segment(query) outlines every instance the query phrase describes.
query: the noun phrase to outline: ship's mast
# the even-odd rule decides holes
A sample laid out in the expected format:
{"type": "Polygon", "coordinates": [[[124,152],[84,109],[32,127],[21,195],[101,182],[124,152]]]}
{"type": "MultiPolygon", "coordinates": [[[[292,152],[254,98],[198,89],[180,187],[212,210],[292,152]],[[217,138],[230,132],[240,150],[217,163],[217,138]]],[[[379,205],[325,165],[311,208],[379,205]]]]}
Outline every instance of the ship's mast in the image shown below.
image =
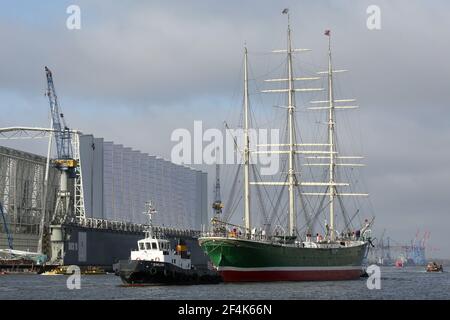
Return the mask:
{"type": "Polygon", "coordinates": [[[328,99],[329,103],[328,130],[329,158],[329,219],[330,226],[329,224],[330,240],[335,241],[334,222],[334,202],[336,195],[335,179],[334,175],[335,167],[335,156],[334,133],[335,128],[334,115],[334,105],[333,82],[332,55],[331,52],[331,34],[329,30],[325,33],[328,37],[328,44],[329,48],[328,53],[328,99]]]}
{"type": "Polygon", "coordinates": [[[294,114],[295,110],[294,101],[294,94],[295,94],[293,82],[292,53],[292,46],[291,35],[290,18],[289,13],[287,13],[288,19],[288,46],[287,50],[288,66],[288,83],[289,87],[288,94],[288,126],[289,134],[288,173],[289,209],[289,235],[294,236],[296,235],[296,228],[297,224],[296,220],[295,203],[294,191],[295,181],[294,161],[295,149],[294,126],[294,114]]]}
{"type": "MultiPolygon", "coordinates": [[[[269,82],[279,82],[288,83],[287,87],[280,89],[272,89],[262,90],[263,93],[288,93],[288,106],[283,108],[288,109],[288,139],[287,143],[281,144],[260,144],[256,147],[285,147],[289,149],[285,150],[259,150],[252,153],[261,154],[268,154],[272,153],[285,154],[289,156],[288,163],[288,176],[286,182],[252,182],[251,185],[279,186],[288,186],[289,198],[289,235],[296,236],[296,212],[294,187],[300,186],[309,187],[322,187],[326,186],[329,192],[301,192],[301,196],[328,196],[329,200],[330,212],[329,241],[335,240],[335,226],[334,201],[337,196],[368,196],[368,194],[362,193],[337,193],[336,186],[349,186],[349,183],[335,181],[335,168],[338,166],[344,166],[356,167],[364,165],[357,163],[337,163],[336,160],[341,159],[363,159],[359,156],[344,156],[338,155],[336,144],[334,140],[335,134],[335,119],[334,112],[338,109],[354,109],[359,107],[355,106],[335,105],[335,103],[348,102],[354,102],[356,99],[343,99],[335,100],[333,90],[333,74],[347,71],[345,70],[332,70],[331,41],[329,41],[329,57],[328,70],[316,73],[319,75],[327,74],[328,78],[328,100],[322,101],[311,101],[312,104],[325,104],[327,106],[309,107],[308,110],[324,110],[328,111],[328,139],[327,143],[303,143],[299,144],[295,142],[295,127],[294,129],[295,103],[294,98],[296,92],[308,92],[323,91],[323,88],[294,88],[294,81],[300,81],[319,80],[319,77],[294,77],[292,57],[294,53],[309,51],[308,49],[294,49],[292,45],[290,21],[288,8],[282,12],[288,15],[288,41],[287,50],[273,50],[274,53],[287,53],[288,65],[288,77],[279,79],[269,79],[264,81],[269,82]],[[329,159],[329,163],[305,163],[306,166],[325,166],[329,167],[329,179],[325,182],[299,182],[296,176],[294,158],[296,154],[310,155],[306,158],[313,159],[329,159]],[[315,147],[314,150],[297,149],[300,147],[315,147]],[[316,147],[326,147],[326,150],[317,150],[316,147]]],[[[331,31],[327,30],[325,35],[329,36],[331,31]]]]}
{"type": "Polygon", "coordinates": [[[249,102],[248,79],[248,51],[246,46],[244,49],[244,140],[245,144],[244,151],[244,218],[246,233],[251,231],[251,226],[250,205],[249,176],[249,158],[250,153],[249,142],[249,136],[248,132],[249,128],[249,102]]]}
{"type": "Polygon", "coordinates": [[[336,241],[335,220],[335,198],[345,196],[369,196],[365,193],[337,192],[336,186],[348,186],[351,184],[344,182],[336,182],[335,172],[338,166],[359,167],[365,165],[358,163],[344,163],[336,160],[357,159],[363,159],[359,156],[343,156],[338,153],[335,140],[335,132],[336,128],[335,113],[336,110],[352,109],[358,108],[358,106],[348,106],[337,104],[343,102],[355,102],[355,99],[335,99],[333,88],[333,77],[335,73],[347,72],[344,70],[333,70],[331,47],[331,31],[326,29],[325,35],[329,37],[328,42],[328,70],[324,71],[318,72],[319,75],[326,74],[328,78],[328,99],[324,101],[310,101],[314,104],[326,104],[326,106],[310,107],[309,110],[326,110],[328,113],[328,140],[326,145],[328,149],[326,157],[311,157],[314,159],[328,159],[329,163],[312,163],[306,164],[312,166],[327,166],[329,170],[329,181],[322,185],[327,186],[328,192],[322,193],[323,192],[316,193],[306,192],[301,194],[309,196],[327,196],[329,200],[329,214],[328,237],[329,241],[336,241]]]}
{"type": "Polygon", "coordinates": [[[273,53],[287,53],[288,73],[287,78],[264,80],[267,82],[278,82],[287,83],[287,87],[280,89],[276,89],[262,90],[263,93],[288,93],[288,106],[280,108],[286,108],[288,112],[288,143],[278,144],[256,145],[259,147],[279,147],[286,148],[286,150],[261,150],[254,153],[264,153],[268,154],[273,153],[280,154],[284,154],[288,156],[288,174],[286,182],[255,182],[249,184],[256,185],[279,186],[288,186],[288,211],[289,215],[288,228],[288,234],[291,236],[297,236],[297,221],[295,197],[295,187],[300,186],[323,186],[324,182],[299,182],[296,176],[295,163],[294,159],[296,154],[316,154],[328,155],[328,151],[310,150],[299,150],[298,147],[328,146],[328,144],[315,143],[301,144],[296,143],[295,130],[295,92],[308,92],[323,91],[323,88],[295,88],[294,81],[302,81],[317,80],[321,78],[317,77],[294,77],[293,70],[293,54],[308,51],[310,49],[293,49],[292,42],[289,9],[285,9],[282,13],[288,15],[287,45],[287,49],[281,50],[274,50],[273,53]]]}

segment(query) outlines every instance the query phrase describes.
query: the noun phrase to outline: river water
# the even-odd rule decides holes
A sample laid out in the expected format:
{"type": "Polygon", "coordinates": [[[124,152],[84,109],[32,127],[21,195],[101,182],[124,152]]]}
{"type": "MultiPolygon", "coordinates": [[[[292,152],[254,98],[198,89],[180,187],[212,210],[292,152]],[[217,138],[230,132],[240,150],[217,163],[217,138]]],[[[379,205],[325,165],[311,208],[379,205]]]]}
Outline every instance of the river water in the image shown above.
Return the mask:
{"type": "Polygon", "coordinates": [[[68,276],[16,275],[0,275],[0,299],[26,300],[43,299],[57,300],[84,299],[118,300],[127,299],[156,299],[173,300],[200,299],[205,300],[250,299],[261,300],[324,299],[446,299],[450,299],[450,273],[424,273],[424,267],[407,267],[403,269],[397,269],[393,267],[381,267],[381,289],[368,290],[366,283],[367,279],[362,278],[358,280],[329,282],[291,282],[228,284],[189,286],[167,286],[123,287],[120,278],[114,275],[91,275],[81,276],[80,289],[68,290],[67,285],[68,276]]]}

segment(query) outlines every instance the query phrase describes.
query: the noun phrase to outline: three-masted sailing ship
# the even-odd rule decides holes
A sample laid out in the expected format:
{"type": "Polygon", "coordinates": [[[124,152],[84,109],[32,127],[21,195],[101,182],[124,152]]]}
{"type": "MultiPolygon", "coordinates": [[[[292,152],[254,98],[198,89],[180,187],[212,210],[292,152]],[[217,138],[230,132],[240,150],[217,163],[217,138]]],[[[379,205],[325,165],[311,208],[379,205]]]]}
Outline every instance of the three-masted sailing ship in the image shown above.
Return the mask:
{"type": "Polygon", "coordinates": [[[366,221],[357,234],[338,232],[335,227],[335,205],[338,197],[361,196],[368,196],[363,194],[341,192],[342,187],[349,186],[349,183],[337,182],[336,171],[339,166],[352,166],[351,162],[342,164],[342,160],[353,159],[361,157],[344,156],[340,154],[335,141],[336,133],[335,126],[336,122],[335,111],[339,109],[351,109],[357,106],[343,106],[341,102],[353,102],[355,99],[335,99],[333,89],[333,75],[343,70],[333,70],[331,46],[331,34],[328,29],[325,33],[328,38],[328,70],[318,74],[328,76],[328,99],[323,101],[312,101],[315,106],[308,109],[327,111],[327,141],[323,143],[300,144],[296,142],[295,117],[296,110],[295,97],[296,92],[324,91],[322,88],[295,88],[296,81],[315,79],[294,77],[293,66],[293,54],[305,49],[294,49],[291,40],[292,34],[288,14],[287,49],[275,51],[287,54],[287,77],[280,79],[273,79],[268,81],[286,83],[285,88],[262,91],[269,93],[287,93],[287,141],[283,144],[265,146],[281,148],[281,150],[250,151],[249,130],[248,52],[246,46],[244,52],[244,120],[243,181],[244,185],[243,206],[245,225],[228,232],[225,222],[221,222],[216,216],[213,220],[214,230],[199,238],[199,243],[225,282],[248,281],[291,281],[314,280],[344,280],[359,278],[363,271],[363,262],[366,256],[370,241],[370,222],[366,221]],[[271,186],[286,186],[288,202],[288,233],[283,235],[255,233],[251,223],[250,192],[250,185],[271,186]],[[300,192],[303,197],[324,197],[328,200],[329,218],[326,235],[322,238],[312,236],[311,232],[299,236],[297,225],[296,196],[296,187],[307,188],[311,187],[324,188],[325,192],[300,192]],[[280,182],[250,182],[250,158],[253,153],[267,153],[274,152],[288,157],[287,161],[288,169],[286,178],[280,182]],[[297,155],[303,155],[308,158],[325,159],[326,163],[321,162],[310,165],[324,166],[328,172],[328,181],[316,182],[305,182],[300,180],[296,160],[297,155]],[[315,147],[314,150],[304,150],[308,147],[315,147]]]}

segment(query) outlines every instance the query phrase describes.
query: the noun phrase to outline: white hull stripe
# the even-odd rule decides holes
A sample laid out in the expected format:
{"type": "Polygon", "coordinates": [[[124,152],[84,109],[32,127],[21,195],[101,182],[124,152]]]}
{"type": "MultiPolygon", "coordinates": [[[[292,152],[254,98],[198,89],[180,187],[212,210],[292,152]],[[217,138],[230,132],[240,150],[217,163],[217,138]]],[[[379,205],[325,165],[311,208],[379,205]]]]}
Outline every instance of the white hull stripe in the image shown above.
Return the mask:
{"type": "Polygon", "coordinates": [[[331,266],[333,267],[326,266],[304,267],[268,267],[248,268],[221,266],[218,267],[218,271],[239,271],[243,272],[264,271],[345,271],[358,270],[362,270],[362,266],[331,266]]]}

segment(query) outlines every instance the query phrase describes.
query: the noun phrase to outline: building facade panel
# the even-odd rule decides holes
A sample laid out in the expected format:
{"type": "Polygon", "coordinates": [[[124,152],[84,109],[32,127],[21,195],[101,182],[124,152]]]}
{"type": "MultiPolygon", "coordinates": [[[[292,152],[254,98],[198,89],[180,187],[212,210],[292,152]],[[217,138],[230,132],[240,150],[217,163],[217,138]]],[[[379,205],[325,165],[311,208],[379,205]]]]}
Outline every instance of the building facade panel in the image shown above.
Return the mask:
{"type": "Polygon", "coordinates": [[[44,157],[21,151],[0,146],[0,201],[4,209],[5,217],[7,228],[0,217],[0,249],[8,248],[8,244],[6,230],[7,229],[13,241],[13,246],[15,250],[32,251],[36,251],[43,208],[43,201],[46,201],[44,221],[47,225],[53,214],[59,185],[59,171],[51,165],[49,169],[48,184],[48,188],[46,194],[44,191],[44,180],[46,164],[46,158],[44,157]],[[44,200],[44,193],[46,196],[44,200]]]}
{"type": "Polygon", "coordinates": [[[158,212],[154,217],[154,224],[169,227],[201,230],[201,224],[205,222],[204,215],[207,210],[207,184],[206,174],[188,167],[176,165],[166,160],[150,155],[88,135],[80,138],[80,149],[83,178],[83,187],[86,210],[86,216],[111,220],[136,223],[146,223],[148,218],[143,214],[146,202],[153,201],[158,212]]]}

